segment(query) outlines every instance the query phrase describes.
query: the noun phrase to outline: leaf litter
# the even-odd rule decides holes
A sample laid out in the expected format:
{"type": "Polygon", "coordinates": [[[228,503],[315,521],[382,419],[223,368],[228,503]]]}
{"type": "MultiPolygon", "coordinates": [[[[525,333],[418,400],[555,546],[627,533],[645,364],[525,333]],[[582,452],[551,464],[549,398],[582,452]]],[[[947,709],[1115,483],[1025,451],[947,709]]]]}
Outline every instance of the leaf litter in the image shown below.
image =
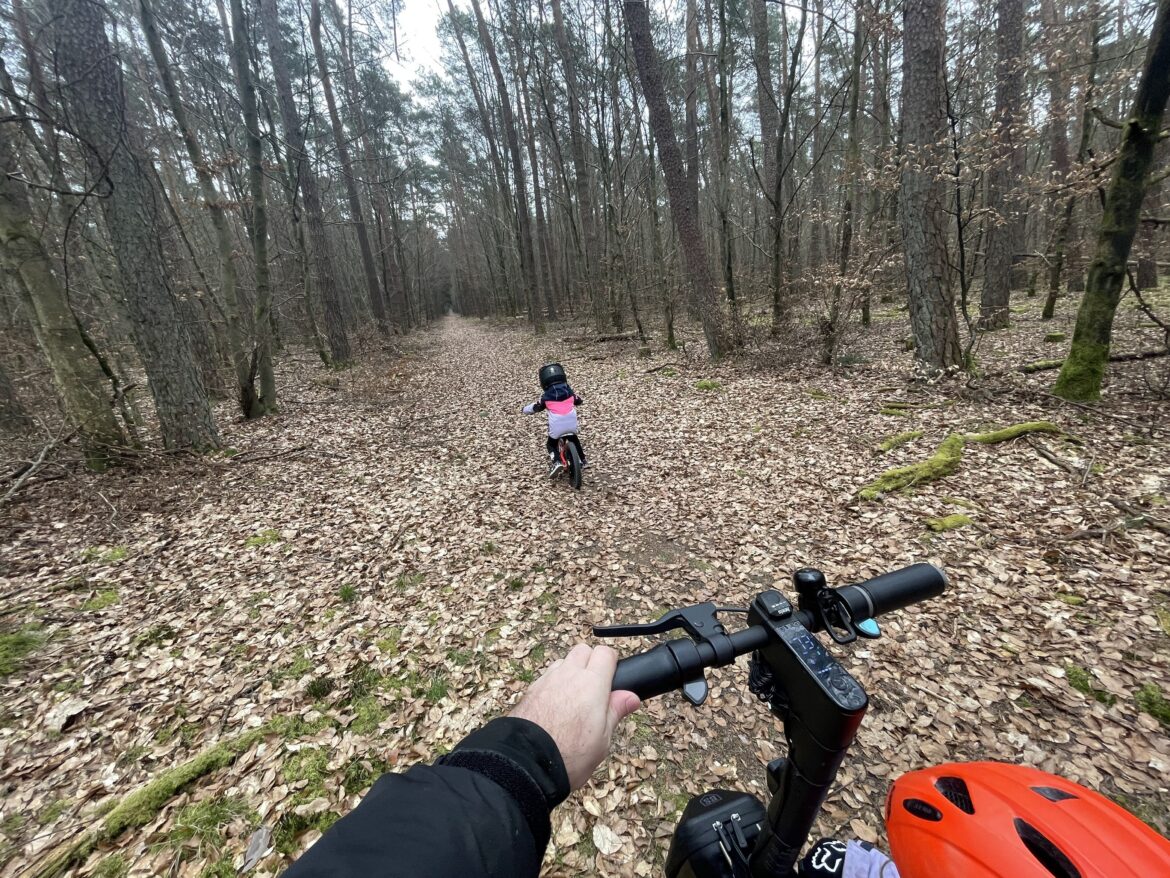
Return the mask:
{"type": "MultiPolygon", "coordinates": [[[[0,685],[0,766],[3,875],[22,874],[60,844],[100,825],[109,809],[162,773],[250,730],[261,730],[229,767],[213,770],[175,792],[150,819],[103,843],[71,873],[91,876],[114,862],[132,875],[196,875],[220,862],[274,876],[383,772],[433,759],[490,716],[505,712],[537,673],[598,623],[653,619],[670,607],[709,599],[740,604],[810,563],[839,585],[922,559],[942,564],[953,582],[944,598],[882,619],[884,639],[836,654],[870,691],[871,709],[815,831],[882,841],[881,810],[887,785],[903,771],[947,760],[996,759],[1034,764],[1105,792],[1166,833],[1170,825],[1170,740],[1166,726],[1143,707],[1170,690],[1168,535],[1146,522],[1164,520],[1170,468],[1164,435],[1136,435],[1130,422],[1165,423],[1167,410],[1119,378],[1107,419],[1038,396],[1045,377],[1011,375],[991,393],[898,383],[906,359],[875,346],[863,368],[804,374],[750,358],[714,366],[674,352],[647,361],[620,344],[569,346],[480,322],[452,318],[404,342],[404,351],[323,378],[306,355],[282,362],[283,413],[254,423],[220,421],[235,456],[168,459],[41,487],[4,525],[0,564],[6,631],[37,633],[0,685]],[[583,439],[591,461],[582,492],[545,481],[542,421],[519,413],[536,394],[536,367],[559,358],[582,396],[583,439]],[[962,466],[942,479],[864,503],[855,494],[889,467],[916,464],[948,435],[1049,420],[1085,444],[1044,437],[1056,466],[1023,440],[967,448],[962,466]],[[189,807],[213,801],[240,803],[212,845],[169,842],[189,807]],[[929,532],[923,522],[975,509],[980,527],[929,532]],[[1102,701],[1068,684],[1066,667],[1083,668],[1102,701]],[[910,430],[924,438],[872,456],[884,438],[910,430]],[[894,394],[914,401],[896,421],[881,414],[894,394]],[[118,600],[87,611],[86,603],[113,592],[118,600]],[[1127,517],[1109,497],[1143,513],[1127,517]]],[[[555,815],[545,875],[649,875],[661,871],[672,828],[688,796],[720,784],[765,793],[763,763],[784,751],[777,725],[746,691],[742,666],[711,673],[711,699],[698,710],[669,695],[648,704],[619,730],[612,758],[555,815]]],[[[1039,344],[1038,328],[994,334],[995,356],[1022,363],[1039,344]]],[[[649,644],[616,642],[627,653],[649,644]]]]}

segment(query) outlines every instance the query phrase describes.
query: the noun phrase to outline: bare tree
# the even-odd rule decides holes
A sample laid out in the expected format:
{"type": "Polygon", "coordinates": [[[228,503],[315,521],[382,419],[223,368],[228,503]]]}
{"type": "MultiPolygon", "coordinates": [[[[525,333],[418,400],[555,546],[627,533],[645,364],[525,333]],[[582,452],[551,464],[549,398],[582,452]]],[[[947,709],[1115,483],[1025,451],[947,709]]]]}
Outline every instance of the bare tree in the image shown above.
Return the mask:
{"type": "MultiPolygon", "coordinates": [[[[125,445],[126,441],[111,406],[111,388],[84,339],[65,292],[32,222],[28,196],[9,136],[11,125],[0,124],[0,246],[5,261],[15,275],[38,342],[48,362],[69,424],[77,428],[90,468],[105,469],[112,447],[125,445]]],[[[8,394],[5,411],[12,417],[14,392],[8,394]]]]}
{"type": "Polygon", "coordinates": [[[329,245],[325,235],[325,225],[317,178],[309,162],[309,157],[305,150],[305,137],[293,93],[276,0],[259,0],[260,17],[267,41],[279,108],[294,174],[294,182],[300,188],[307,217],[309,260],[313,268],[313,282],[321,294],[330,358],[334,364],[344,364],[351,359],[351,351],[329,245]]]}
{"type": "Polygon", "coordinates": [[[321,13],[320,0],[311,0],[310,31],[323,93],[325,97],[335,146],[340,164],[353,226],[357,236],[363,274],[370,306],[380,332],[386,335],[389,331],[385,303],[379,283],[366,223],[365,210],[358,189],[349,152],[348,141],[337,107],[332,85],[332,81],[322,40],[321,13]]]}
{"type": "Polygon", "coordinates": [[[631,41],[640,82],[649,113],[651,128],[658,148],[672,214],[678,233],[691,284],[693,308],[700,314],[709,353],[715,359],[730,351],[731,339],[727,330],[725,312],[721,306],[710,268],[706,247],[699,225],[697,192],[688,184],[663,84],[660,64],[653,45],[647,4],[638,0],[626,0],[623,5],[624,15],[631,41]]]}
{"type": "Polygon", "coordinates": [[[900,214],[916,360],[930,373],[961,367],[962,359],[948,268],[940,170],[944,161],[947,126],[944,95],[945,69],[945,0],[906,0],[903,9],[903,136],[905,154],[901,171],[900,214]]]}
{"type": "Polygon", "coordinates": [[[168,223],[156,184],[157,176],[141,146],[128,112],[115,56],[106,35],[102,7],[92,0],[50,0],[56,63],[69,126],[78,135],[93,191],[100,193],[99,202],[125,291],[125,301],[134,331],[136,346],[148,376],[165,446],[169,448],[214,448],[219,444],[205,388],[175,297],[163,248],[168,223]]]}
{"type": "Polygon", "coordinates": [[[1023,149],[1019,146],[1023,99],[1024,0],[997,0],[996,118],[993,133],[992,167],[988,187],[988,202],[990,225],[986,233],[984,276],[980,305],[980,327],[989,330],[1005,328],[1009,322],[1012,267],[1022,228],[1018,194],[1023,168],[1023,149]]]}
{"type": "Polygon", "coordinates": [[[1123,125],[1120,149],[1105,202],[1095,255],[1090,266],[1086,289],[1079,309],[1072,345],[1054,387],[1056,395],[1075,400],[1098,399],[1110,350],[1113,320],[1127,271],[1127,262],[1138,224],[1170,89],[1170,0],[1159,0],[1156,17],[1148,44],[1143,70],[1131,112],[1123,125]]]}

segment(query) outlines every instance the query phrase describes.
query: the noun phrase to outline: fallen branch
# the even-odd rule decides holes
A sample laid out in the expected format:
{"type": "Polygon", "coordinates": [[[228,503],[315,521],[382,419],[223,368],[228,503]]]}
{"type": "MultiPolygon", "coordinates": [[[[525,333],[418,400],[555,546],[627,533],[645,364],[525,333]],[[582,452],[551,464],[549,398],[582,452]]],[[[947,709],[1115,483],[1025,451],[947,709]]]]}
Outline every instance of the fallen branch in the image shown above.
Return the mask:
{"type": "Polygon", "coordinates": [[[73,866],[82,862],[100,844],[112,841],[127,829],[147,825],[173,797],[199,778],[230,765],[242,754],[275,729],[271,722],[260,727],[223,741],[186,762],[167,770],[127,796],[111,810],[97,826],[59,845],[43,857],[25,873],[33,878],[58,878],[73,866]]]}
{"type": "Polygon", "coordinates": [[[679,368],[684,368],[683,364],[671,362],[659,365],[646,370],[644,370],[644,374],[651,374],[663,370],[663,369],[672,367],[679,368]]]}
{"type": "MultiPolygon", "coordinates": [[[[1158,351],[1148,351],[1110,356],[1108,362],[1134,362],[1170,356],[1170,350],[1162,350],[1158,351]]],[[[1050,360],[1041,360],[1018,367],[1016,371],[1026,374],[1031,374],[1042,371],[1058,369],[1065,363],[1063,359],[1054,359],[1050,360]]]]}
{"type": "Polygon", "coordinates": [[[613,334],[595,336],[589,335],[567,336],[561,340],[566,343],[597,343],[615,341],[625,341],[632,340],[638,337],[636,332],[631,332],[627,333],[613,334]]]}
{"type": "Polygon", "coordinates": [[[1124,501],[1119,498],[1113,497],[1107,497],[1106,500],[1119,510],[1128,515],[1141,519],[1143,523],[1165,534],[1170,535],[1170,525],[1158,519],[1153,517],[1147,512],[1124,501]]]}
{"type": "Polygon", "coordinates": [[[859,490],[857,495],[863,500],[874,500],[886,494],[903,490],[909,487],[940,479],[954,472],[960,464],[964,445],[970,442],[993,444],[1011,440],[1028,433],[1043,432],[1061,434],[1062,430],[1054,424],[1042,421],[1016,424],[999,430],[981,434],[950,433],[931,457],[919,463],[887,470],[874,481],[859,490]]]}
{"type": "Polygon", "coordinates": [[[1059,468],[1063,469],[1072,475],[1081,476],[1081,470],[1074,465],[1060,458],[1053,454],[1045,448],[1038,442],[1029,437],[1028,444],[1043,458],[1059,468]]]}
{"type": "Polygon", "coordinates": [[[1024,393],[1033,393],[1061,403],[1065,404],[1126,424],[1153,435],[1154,426],[1152,422],[1143,423],[1104,410],[1098,406],[1094,406],[1063,398],[1044,391],[1029,388],[1019,392],[1024,393]]]}

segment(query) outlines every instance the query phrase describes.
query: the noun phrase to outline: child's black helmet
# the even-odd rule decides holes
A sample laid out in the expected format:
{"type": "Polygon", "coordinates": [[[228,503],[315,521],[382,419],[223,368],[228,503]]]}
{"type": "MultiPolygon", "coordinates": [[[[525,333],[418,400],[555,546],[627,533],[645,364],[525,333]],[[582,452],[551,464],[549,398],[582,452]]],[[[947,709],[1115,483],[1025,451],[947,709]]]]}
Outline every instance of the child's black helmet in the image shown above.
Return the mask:
{"type": "Polygon", "coordinates": [[[565,371],[562,365],[558,363],[550,363],[541,367],[538,374],[542,390],[546,390],[551,386],[558,383],[566,382],[567,378],[565,371]]]}

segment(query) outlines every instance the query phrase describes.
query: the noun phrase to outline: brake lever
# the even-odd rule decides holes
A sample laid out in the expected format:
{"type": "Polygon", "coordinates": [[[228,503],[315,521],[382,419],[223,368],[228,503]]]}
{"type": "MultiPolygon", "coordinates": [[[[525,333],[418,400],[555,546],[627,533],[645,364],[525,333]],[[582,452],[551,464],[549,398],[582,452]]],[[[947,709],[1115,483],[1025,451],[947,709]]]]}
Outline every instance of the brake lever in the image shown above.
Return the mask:
{"type": "Polygon", "coordinates": [[[593,636],[604,638],[641,636],[658,634],[677,629],[683,629],[693,640],[701,642],[708,639],[713,635],[725,634],[725,630],[716,613],[730,608],[718,607],[709,601],[701,604],[670,610],[654,622],[607,626],[593,626],[593,636]]]}
{"type": "MultiPolygon", "coordinates": [[[[710,602],[670,610],[654,622],[607,626],[593,626],[593,635],[600,638],[628,637],[658,634],[681,628],[694,642],[710,642],[713,637],[726,635],[726,630],[716,615],[720,612],[731,612],[748,613],[746,608],[718,606],[710,602]]],[[[681,689],[684,699],[696,707],[706,700],[709,688],[701,670],[695,678],[685,682],[681,689]]]]}

